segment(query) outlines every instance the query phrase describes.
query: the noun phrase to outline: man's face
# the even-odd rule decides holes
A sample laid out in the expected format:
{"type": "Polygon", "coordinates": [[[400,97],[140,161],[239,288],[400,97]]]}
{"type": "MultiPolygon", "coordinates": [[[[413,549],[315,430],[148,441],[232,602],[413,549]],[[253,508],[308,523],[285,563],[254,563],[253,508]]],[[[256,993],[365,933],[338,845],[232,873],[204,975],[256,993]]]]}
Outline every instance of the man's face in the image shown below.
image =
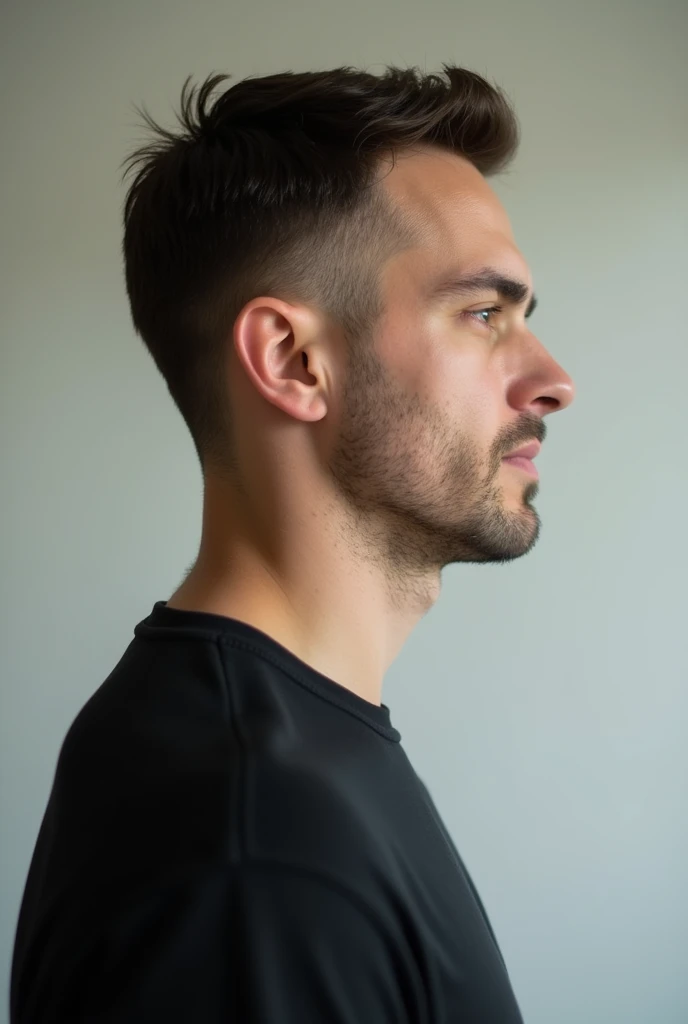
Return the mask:
{"type": "Polygon", "coordinates": [[[533,288],[528,267],[514,243],[509,221],[498,199],[481,174],[466,161],[450,153],[425,148],[399,160],[383,180],[383,187],[419,228],[419,245],[394,256],[382,270],[381,283],[386,311],[371,343],[362,346],[348,372],[337,439],[328,461],[335,481],[357,523],[383,542],[387,562],[406,572],[423,572],[455,562],[505,562],[528,553],[537,540],[541,522],[531,502],[538,492],[538,482],[502,457],[533,440],[545,440],[544,414],[566,407],[573,399],[573,382],[530,331],[525,316],[533,288]],[[473,275],[487,268],[527,285],[525,302],[505,303],[492,286],[467,294],[432,295],[439,280],[473,275]],[[491,306],[502,306],[501,313],[485,313],[491,306]]]}

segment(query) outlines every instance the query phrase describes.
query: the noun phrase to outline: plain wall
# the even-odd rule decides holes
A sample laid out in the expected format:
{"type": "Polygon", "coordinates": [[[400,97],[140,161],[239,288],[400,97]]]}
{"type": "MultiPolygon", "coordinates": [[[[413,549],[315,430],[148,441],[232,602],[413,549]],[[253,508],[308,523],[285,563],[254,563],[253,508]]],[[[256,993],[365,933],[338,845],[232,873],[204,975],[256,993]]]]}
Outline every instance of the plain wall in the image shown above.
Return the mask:
{"type": "Polygon", "coordinates": [[[503,85],[515,103],[523,129],[522,149],[510,174],[493,182],[512,219],[518,243],[531,267],[540,304],[531,326],[575,380],[578,398],[565,414],[548,417],[548,441],[539,460],[542,535],[532,554],[507,566],[452,566],[444,571],[441,600],[417,628],[387,675],[384,694],[411,760],[427,783],[482,894],[527,1024],[684,1024],[688,1017],[688,803],[686,598],[688,345],[686,312],[688,8],[683,2],[450,2],[277,2],[25,2],[5,6],[2,22],[2,249],[0,255],[2,502],[1,728],[2,838],[0,953],[4,1004],[17,913],[62,740],[76,713],[111,670],[154,601],[169,597],[194,559],[200,534],[201,477],[189,435],[129,318],[121,266],[121,160],[141,138],[134,102],[170,123],[184,77],[220,70],[234,77],[352,65],[379,72],[388,62],[440,71],[443,59],[466,65],[503,85]]]}

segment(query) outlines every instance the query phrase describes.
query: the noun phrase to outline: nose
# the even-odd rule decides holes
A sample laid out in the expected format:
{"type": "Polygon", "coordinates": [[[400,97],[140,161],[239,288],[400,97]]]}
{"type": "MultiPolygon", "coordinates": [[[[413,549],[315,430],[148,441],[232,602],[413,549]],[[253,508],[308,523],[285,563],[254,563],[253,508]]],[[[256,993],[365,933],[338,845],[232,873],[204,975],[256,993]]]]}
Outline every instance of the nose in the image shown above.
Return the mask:
{"type": "Polygon", "coordinates": [[[531,343],[524,352],[521,372],[510,384],[508,397],[510,404],[520,410],[529,409],[542,415],[563,410],[570,406],[575,397],[575,386],[571,377],[561,366],[535,336],[530,334],[531,343]]]}

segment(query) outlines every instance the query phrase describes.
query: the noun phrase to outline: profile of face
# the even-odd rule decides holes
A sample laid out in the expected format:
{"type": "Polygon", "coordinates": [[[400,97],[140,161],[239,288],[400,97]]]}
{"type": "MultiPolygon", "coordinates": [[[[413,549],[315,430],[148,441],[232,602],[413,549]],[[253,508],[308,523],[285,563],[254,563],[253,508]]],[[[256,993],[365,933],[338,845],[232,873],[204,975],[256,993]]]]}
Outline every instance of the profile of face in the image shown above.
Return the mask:
{"type": "MultiPolygon", "coordinates": [[[[532,502],[538,492],[538,480],[504,457],[532,441],[545,440],[544,415],[570,405],[574,383],[530,331],[526,315],[532,305],[532,281],[526,262],[516,246],[505,210],[483,176],[464,158],[432,148],[419,149],[398,158],[381,180],[390,198],[414,226],[414,243],[385,262],[379,279],[384,311],[371,338],[364,339],[347,365],[342,365],[343,338],[333,341],[311,313],[278,300],[259,298],[247,305],[235,324],[235,346],[246,373],[232,373],[233,402],[242,421],[262,425],[245,440],[242,471],[259,498],[245,518],[254,524],[262,509],[280,508],[284,523],[292,520],[303,535],[303,512],[314,507],[351,552],[379,567],[393,583],[404,586],[454,562],[506,562],[530,552],[539,535],[540,521],[532,502]],[[508,300],[486,283],[468,293],[446,285],[485,273],[519,282],[508,300]]],[[[275,524],[272,516],[264,531],[268,536],[275,524]]]]}
{"type": "Polygon", "coordinates": [[[374,531],[385,562],[408,575],[456,562],[506,562],[528,553],[537,542],[541,522],[532,503],[538,492],[538,480],[503,457],[534,440],[545,440],[545,414],[567,407],[573,399],[573,382],[529,329],[526,314],[533,295],[529,269],[516,246],[506,213],[484,177],[463,158],[434,150],[399,160],[382,184],[419,226],[420,246],[394,256],[383,269],[381,282],[386,310],[370,344],[362,346],[348,369],[335,440],[327,463],[337,487],[358,524],[374,531]],[[504,302],[492,286],[467,294],[446,289],[437,295],[437,283],[476,275],[487,268],[528,286],[522,302],[504,302]]]}

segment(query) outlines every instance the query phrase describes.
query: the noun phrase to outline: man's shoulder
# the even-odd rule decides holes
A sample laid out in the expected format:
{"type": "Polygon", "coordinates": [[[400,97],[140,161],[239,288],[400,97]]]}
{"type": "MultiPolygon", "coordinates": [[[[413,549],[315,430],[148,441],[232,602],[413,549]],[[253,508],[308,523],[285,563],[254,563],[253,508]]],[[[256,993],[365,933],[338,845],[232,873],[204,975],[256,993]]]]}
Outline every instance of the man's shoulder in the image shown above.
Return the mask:
{"type": "MultiPolygon", "coordinates": [[[[352,767],[352,752],[325,750],[272,721],[247,737],[237,732],[218,701],[206,692],[191,698],[152,699],[150,684],[138,689],[131,673],[125,677],[110,676],[74,719],[61,749],[55,781],[62,811],[69,810],[70,828],[83,831],[105,851],[135,833],[138,858],[195,862],[214,861],[224,849],[230,857],[280,861],[312,868],[335,864],[348,874],[371,858],[379,840],[370,824],[375,817],[352,767]]],[[[84,838],[75,832],[71,838],[76,844],[84,838]]],[[[156,684],[162,688],[170,684],[162,678],[156,684]]]]}

